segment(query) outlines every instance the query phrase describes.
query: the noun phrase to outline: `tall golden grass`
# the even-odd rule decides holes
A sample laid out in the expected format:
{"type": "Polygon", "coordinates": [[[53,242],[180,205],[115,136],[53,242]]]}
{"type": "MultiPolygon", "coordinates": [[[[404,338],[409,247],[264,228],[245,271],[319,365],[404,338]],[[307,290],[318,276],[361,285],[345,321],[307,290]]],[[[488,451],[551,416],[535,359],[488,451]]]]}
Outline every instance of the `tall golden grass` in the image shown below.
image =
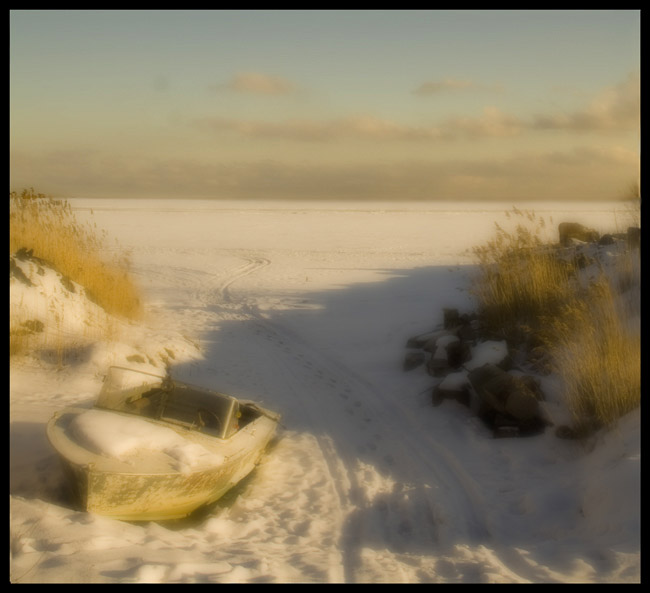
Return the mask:
{"type": "Polygon", "coordinates": [[[574,269],[572,265],[556,257],[555,251],[546,247],[540,237],[547,224],[544,218],[538,217],[532,212],[524,212],[514,208],[512,213],[522,220],[513,231],[508,232],[496,223],[496,237],[484,245],[473,249],[479,263],[479,273],[472,290],[479,302],[479,312],[484,328],[492,335],[514,342],[525,340],[532,333],[541,331],[546,325],[547,320],[556,316],[564,304],[574,293],[574,269]]]}
{"type": "Polygon", "coordinates": [[[593,283],[586,297],[574,299],[553,323],[553,342],[550,352],[554,369],[562,379],[567,405],[573,416],[577,428],[589,430],[607,425],[640,405],[641,388],[640,379],[640,332],[631,327],[627,317],[629,313],[620,303],[620,297],[609,278],[603,276],[593,283]]]}
{"type": "Polygon", "coordinates": [[[621,305],[628,300],[621,295],[640,290],[639,257],[620,257],[614,268],[600,273],[596,279],[589,282],[581,281],[577,264],[558,257],[557,248],[540,238],[548,223],[534,214],[513,209],[514,216],[520,221],[515,230],[509,233],[498,225],[495,239],[473,250],[479,262],[479,270],[472,289],[483,325],[489,333],[505,339],[514,347],[527,342],[542,345],[554,372],[563,380],[565,401],[577,427],[596,427],[610,424],[617,418],[640,405],[640,332],[638,327],[630,327],[630,316],[636,315],[621,305]]]}
{"type": "Polygon", "coordinates": [[[139,292],[129,273],[129,258],[123,250],[115,261],[106,261],[107,236],[105,232],[100,232],[95,224],[81,224],[76,218],[69,203],[36,192],[31,188],[10,193],[10,255],[22,248],[32,251],[34,256],[50,262],[58,272],[84,287],[89,297],[107,312],[118,317],[134,319],[141,315],[142,307],[139,292]]]}

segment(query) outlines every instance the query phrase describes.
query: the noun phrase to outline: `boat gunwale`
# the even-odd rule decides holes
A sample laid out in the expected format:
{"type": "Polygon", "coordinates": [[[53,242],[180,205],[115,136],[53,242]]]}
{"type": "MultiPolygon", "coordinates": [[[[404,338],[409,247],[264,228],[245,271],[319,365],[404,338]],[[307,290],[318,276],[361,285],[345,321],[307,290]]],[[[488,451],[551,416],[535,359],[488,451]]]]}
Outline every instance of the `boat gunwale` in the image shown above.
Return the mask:
{"type": "MultiPolygon", "coordinates": [[[[249,449],[241,448],[228,455],[219,452],[217,447],[233,443],[252,431],[267,424],[265,432],[274,432],[278,424],[277,420],[261,414],[239,430],[227,439],[223,439],[165,421],[138,416],[122,412],[110,411],[99,408],[96,409],[126,417],[133,417],[140,418],[154,425],[168,428],[184,438],[191,434],[199,437],[187,439],[191,443],[205,445],[211,453],[223,454],[223,462],[215,464],[206,464],[200,467],[183,472],[177,469],[163,472],[143,472],[102,469],[96,464],[104,462],[119,464],[129,463],[127,459],[112,456],[91,450],[87,447],[77,442],[66,433],[66,427],[56,424],[65,415],[77,416],[94,408],[68,407],[56,412],[48,422],[46,431],[49,442],[58,454],[64,458],[66,462],[81,468],[87,467],[96,473],[107,473],[125,475],[159,476],[164,475],[189,475],[209,471],[236,463],[238,458],[246,454],[249,449]],[[70,459],[61,448],[71,446],[97,459],[83,462],[70,459]]],[[[154,448],[153,453],[159,453],[154,448]]]]}

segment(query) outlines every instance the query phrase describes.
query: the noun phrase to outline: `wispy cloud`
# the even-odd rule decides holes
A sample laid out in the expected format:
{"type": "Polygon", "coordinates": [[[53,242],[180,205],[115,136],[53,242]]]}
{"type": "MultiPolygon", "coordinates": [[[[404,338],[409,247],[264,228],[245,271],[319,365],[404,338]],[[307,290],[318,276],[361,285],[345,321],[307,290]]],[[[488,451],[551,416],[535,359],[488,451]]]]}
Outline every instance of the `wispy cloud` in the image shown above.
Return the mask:
{"type": "Polygon", "coordinates": [[[602,91],[582,110],[566,113],[536,115],[529,126],[533,129],[547,130],[592,131],[621,130],[632,130],[639,127],[640,119],[640,78],[638,74],[630,74],[627,79],[616,85],[607,88],[602,91]]]}
{"type": "Polygon", "coordinates": [[[222,90],[263,95],[285,95],[295,92],[296,86],[290,81],[284,78],[257,72],[242,72],[234,75],[227,83],[214,85],[210,88],[214,90],[222,90]]]}
{"type": "Polygon", "coordinates": [[[507,113],[494,106],[486,106],[479,115],[449,117],[433,125],[409,125],[367,114],[362,114],[326,120],[311,118],[270,121],[221,117],[208,117],[195,120],[192,124],[206,131],[217,132],[230,132],[240,136],[256,139],[277,139],[306,142],[332,142],[348,140],[357,141],[406,142],[476,140],[483,138],[504,138],[517,136],[525,133],[549,130],[564,130],[577,132],[602,131],[626,131],[638,128],[640,116],[640,83],[638,75],[632,75],[623,82],[604,90],[582,109],[567,114],[559,112],[522,117],[507,113]]]}
{"type": "Polygon", "coordinates": [[[509,137],[519,135],[525,128],[527,124],[519,118],[505,113],[493,106],[487,106],[479,117],[455,117],[447,120],[441,124],[442,136],[447,139],[467,138],[474,139],[484,137],[509,137]]]}
{"type": "Polygon", "coordinates": [[[477,90],[482,90],[497,91],[501,90],[501,86],[496,84],[492,85],[479,84],[468,80],[450,79],[449,78],[439,81],[425,81],[412,91],[415,95],[427,96],[452,91],[477,90]]]}
{"type": "Polygon", "coordinates": [[[215,132],[229,131],[245,137],[260,139],[278,139],[317,142],[329,142],[347,140],[397,141],[416,142],[436,140],[447,141],[463,138],[497,137],[518,135],[525,126],[518,118],[505,114],[494,107],[487,107],[482,114],[476,117],[460,117],[450,118],[435,126],[412,126],[369,115],[359,115],[329,120],[295,119],[278,122],[215,117],[196,120],[193,124],[202,129],[215,132]]]}
{"type": "Polygon", "coordinates": [[[341,140],[409,140],[430,138],[439,133],[435,128],[431,129],[410,127],[388,120],[366,115],[359,115],[328,120],[302,119],[294,119],[277,122],[268,122],[256,120],[245,120],[229,118],[204,118],[196,121],[195,125],[208,131],[230,131],[243,136],[260,139],[266,138],[318,142],[325,142],[341,140]]]}

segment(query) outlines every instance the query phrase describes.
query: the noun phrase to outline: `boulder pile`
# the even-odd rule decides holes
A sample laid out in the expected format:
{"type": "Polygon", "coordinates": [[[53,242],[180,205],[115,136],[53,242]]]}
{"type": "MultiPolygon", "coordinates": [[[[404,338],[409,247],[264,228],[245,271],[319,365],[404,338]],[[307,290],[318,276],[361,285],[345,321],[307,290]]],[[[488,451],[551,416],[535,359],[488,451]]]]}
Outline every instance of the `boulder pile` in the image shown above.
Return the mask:
{"type": "Polygon", "coordinates": [[[410,338],[407,343],[408,351],[404,360],[404,370],[410,370],[423,365],[430,376],[441,379],[433,388],[431,394],[433,406],[437,406],[446,400],[454,400],[472,409],[493,431],[496,437],[509,436],[521,436],[539,433],[550,423],[539,404],[544,398],[539,381],[532,375],[525,374],[515,368],[512,354],[505,341],[485,340],[481,338],[479,321],[476,315],[461,314],[455,309],[443,309],[443,325],[433,331],[410,338]]]}
{"type": "MultiPolygon", "coordinates": [[[[511,351],[506,341],[493,341],[482,336],[479,317],[475,314],[460,314],[457,309],[443,309],[443,323],[432,331],[409,338],[406,346],[408,350],[403,361],[403,370],[408,371],[423,366],[429,375],[439,380],[432,390],[432,404],[437,407],[446,400],[454,400],[470,408],[492,429],[494,436],[522,436],[536,434],[553,424],[540,403],[545,400],[539,377],[549,371],[542,349],[536,346],[534,336],[530,337],[524,353],[511,351]]],[[[561,223],[558,228],[559,244],[553,247],[557,257],[579,273],[589,276],[590,271],[612,262],[620,252],[638,250],[640,246],[640,227],[629,227],[626,233],[606,234],[602,235],[578,223],[561,223]]]]}

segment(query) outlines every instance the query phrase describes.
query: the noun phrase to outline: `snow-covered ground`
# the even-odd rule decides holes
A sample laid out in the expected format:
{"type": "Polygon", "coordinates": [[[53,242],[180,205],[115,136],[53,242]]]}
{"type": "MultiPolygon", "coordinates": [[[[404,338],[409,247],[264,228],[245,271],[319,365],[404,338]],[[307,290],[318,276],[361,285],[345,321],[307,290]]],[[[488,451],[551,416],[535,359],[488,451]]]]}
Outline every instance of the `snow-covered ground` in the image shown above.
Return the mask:
{"type": "MultiPolygon", "coordinates": [[[[407,338],[433,329],[442,319],[442,307],[473,308],[467,288],[472,266],[467,249],[488,239],[510,204],[247,203],[198,201],[71,200],[79,218],[90,217],[131,254],[134,275],[146,298],[147,322],[113,327],[110,341],[97,342],[90,331],[79,342],[74,356],[59,364],[55,354],[10,365],[10,578],[12,582],[303,582],[307,583],[530,582],[640,582],[640,413],[629,414],[613,430],[585,443],[555,438],[552,430],[531,438],[495,439],[468,409],[450,401],[433,408],[430,391],[436,381],[422,369],[402,371],[407,338]],[[91,405],[109,364],[160,369],[167,360],[176,378],[261,402],[282,414],[283,428],[258,468],[204,518],[172,524],[130,524],[77,511],[67,502],[61,470],[45,435],[45,424],[55,410],[71,404],[91,405]]],[[[550,237],[561,220],[576,220],[604,231],[627,227],[623,213],[614,214],[610,205],[532,204],[537,213],[553,220],[550,237]]],[[[76,339],[75,323],[100,315],[81,300],[67,299],[64,339],[76,339]]],[[[19,306],[55,310],[56,297],[46,291],[57,282],[41,277],[46,304],[23,293],[19,306]]]]}

